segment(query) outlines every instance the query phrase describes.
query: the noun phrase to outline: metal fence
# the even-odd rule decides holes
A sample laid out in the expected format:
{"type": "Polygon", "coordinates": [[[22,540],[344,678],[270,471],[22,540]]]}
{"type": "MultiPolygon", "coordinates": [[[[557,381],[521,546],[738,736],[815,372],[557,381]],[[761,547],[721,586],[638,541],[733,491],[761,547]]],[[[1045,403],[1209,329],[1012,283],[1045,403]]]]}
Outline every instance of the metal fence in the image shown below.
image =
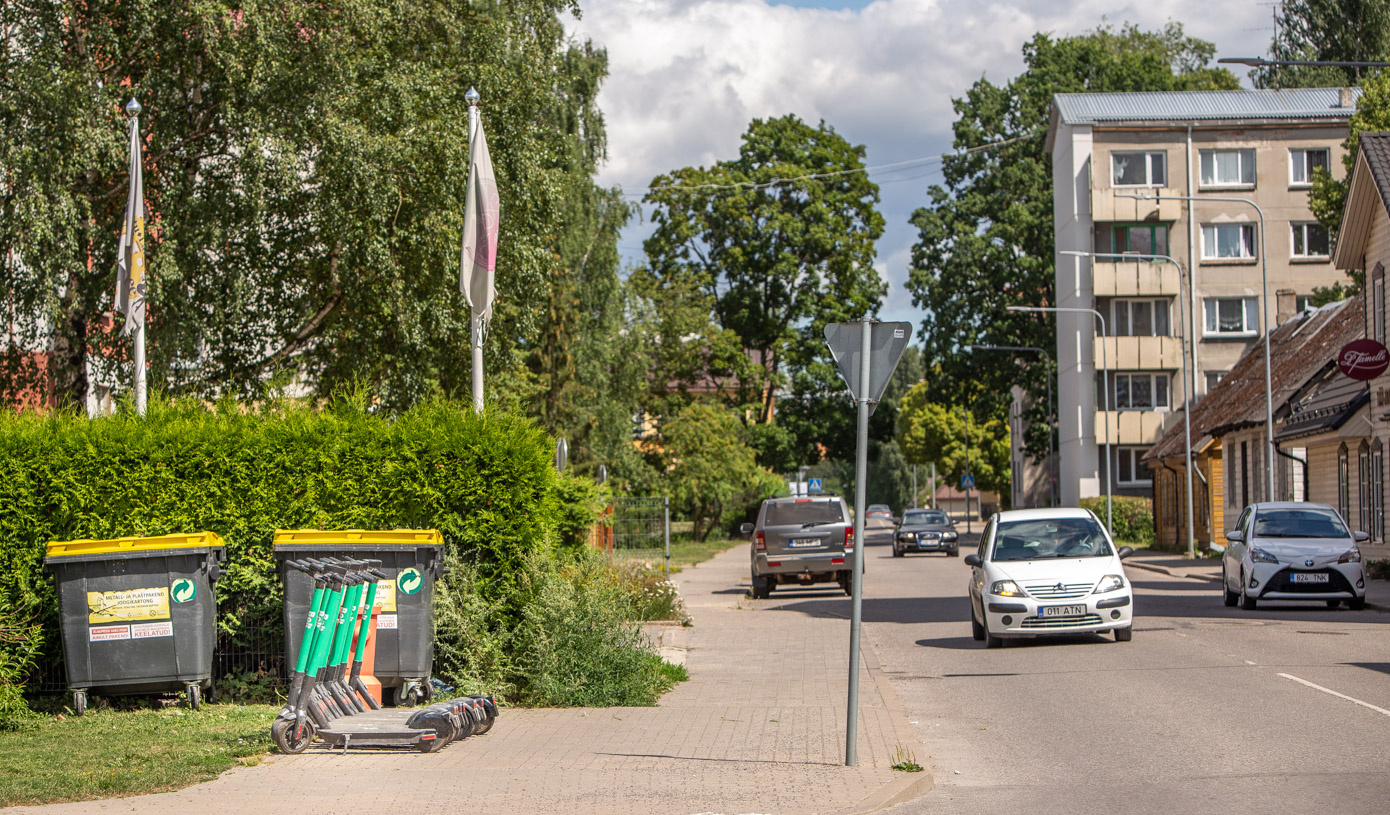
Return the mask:
{"type": "Polygon", "coordinates": [[[634,560],[647,560],[665,565],[669,554],[670,530],[669,498],[662,496],[648,497],[613,497],[610,502],[609,543],[605,547],[615,559],[634,560]]]}

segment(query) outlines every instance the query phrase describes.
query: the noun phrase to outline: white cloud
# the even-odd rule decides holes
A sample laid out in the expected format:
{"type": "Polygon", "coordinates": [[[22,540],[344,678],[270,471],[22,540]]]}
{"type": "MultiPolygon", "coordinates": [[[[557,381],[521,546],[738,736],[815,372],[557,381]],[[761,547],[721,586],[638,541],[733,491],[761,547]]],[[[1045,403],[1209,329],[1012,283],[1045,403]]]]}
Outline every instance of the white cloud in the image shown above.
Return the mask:
{"type": "MultiPolygon", "coordinates": [[[[1197,0],[1149,0],[1141,4],[1094,0],[877,0],[857,9],[831,10],[767,4],[761,0],[595,0],[571,26],[572,33],[608,48],[611,72],[599,99],[608,124],[610,158],[600,180],[637,192],[661,172],[733,157],[749,120],[794,113],[810,123],[824,119],[854,143],[867,145],[870,166],[948,151],[955,114],[950,103],[983,75],[1000,84],[1022,70],[1021,47],[1039,30],[1067,36],[1093,29],[1103,22],[1132,22],[1151,30],[1172,19],[1188,21],[1186,33],[1216,42],[1219,56],[1264,54],[1271,35],[1269,9],[1253,0],[1223,4],[1221,15],[1210,15],[1211,4],[1197,0]]],[[[914,231],[905,223],[913,208],[925,202],[924,189],[936,176],[884,187],[883,212],[890,225],[878,251],[892,285],[888,317],[912,318],[910,303],[901,288],[914,231]]],[[[636,223],[623,238],[624,246],[637,246],[648,227],[636,223]]]]}

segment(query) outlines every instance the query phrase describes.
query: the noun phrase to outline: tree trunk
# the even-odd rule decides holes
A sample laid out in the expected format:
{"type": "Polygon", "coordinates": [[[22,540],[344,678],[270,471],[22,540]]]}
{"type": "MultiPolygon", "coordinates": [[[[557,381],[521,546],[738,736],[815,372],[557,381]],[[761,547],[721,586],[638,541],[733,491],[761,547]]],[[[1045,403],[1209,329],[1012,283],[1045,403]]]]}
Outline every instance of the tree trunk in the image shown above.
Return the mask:
{"type": "MultiPolygon", "coordinates": [[[[77,407],[85,411],[89,386],[86,369],[88,318],[70,294],[63,305],[62,315],[54,329],[52,353],[49,360],[49,372],[52,378],[55,405],[60,408],[77,407]]],[[[74,287],[77,281],[71,281],[70,287],[74,287]]]]}

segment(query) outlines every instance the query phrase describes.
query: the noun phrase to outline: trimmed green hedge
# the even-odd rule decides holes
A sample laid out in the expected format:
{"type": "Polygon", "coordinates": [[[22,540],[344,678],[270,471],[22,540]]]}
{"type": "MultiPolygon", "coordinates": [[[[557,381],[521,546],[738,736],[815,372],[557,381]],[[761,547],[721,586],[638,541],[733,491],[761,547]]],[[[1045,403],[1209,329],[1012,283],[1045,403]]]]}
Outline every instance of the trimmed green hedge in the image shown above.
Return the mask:
{"type": "MultiPolygon", "coordinates": [[[[276,528],[439,528],[451,554],[469,567],[480,595],[489,602],[510,606],[529,565],[556,545],[562,519],[559,479],[551,463],[553,441],[526,419],[494,413],[479,418],[469,407],[438,401],[391,418],[374,415],[364,399],[350,396],[317,410],[292,402],[270,403],[254,414],[233,403],[152,402],[144,419],[127,414],[91,420],[81,416],[0,413],[0,596],[12,609],[44,608],[49,655],[58,654],[55,598],[41,566],[48,541],[212,530],[228,545],[228,568],[218,587],[220,628],[233,637],[251,625],[277,632],[281,624],[281,592],[271,552],[276,528]]],[[[568,529],[581,525],[570,511],[564,519],[568,529]]]]}
{"type": "MultiPolygon", "coordinates": [[[[1148,498],[1128,496],[1113,496],[1112,501],[1113,524],[1114,528],[1110,530],[1113,538],[1121,544],[1130,544],[1151,545],[1155,539],[1155,530],[1152,509],[1152,500],[1148,498]]],[[[1106,518],[1106,498],[1102,497],[1081,499],[1081,506],[1094,512],[1103,524],[1106,518]]]]}

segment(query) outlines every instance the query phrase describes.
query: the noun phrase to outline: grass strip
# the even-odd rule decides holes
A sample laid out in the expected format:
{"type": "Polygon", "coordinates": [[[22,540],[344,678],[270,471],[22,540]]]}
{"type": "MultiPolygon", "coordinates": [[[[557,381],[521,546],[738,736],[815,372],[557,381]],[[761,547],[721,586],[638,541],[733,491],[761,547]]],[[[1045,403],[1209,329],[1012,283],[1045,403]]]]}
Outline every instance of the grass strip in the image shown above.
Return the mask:
{"type": "Polygon", "coordinates": [[[0,806],[28,805],[110,798],[172,791],[214,778],[234,765],[258,763],[271,747],[269,728],[279,708],[266,705],[204,705],[197,711],[178,708],[126,711],[95,709],[80,717],[46,717],[17,732],[0,732],[0,806]]]}

